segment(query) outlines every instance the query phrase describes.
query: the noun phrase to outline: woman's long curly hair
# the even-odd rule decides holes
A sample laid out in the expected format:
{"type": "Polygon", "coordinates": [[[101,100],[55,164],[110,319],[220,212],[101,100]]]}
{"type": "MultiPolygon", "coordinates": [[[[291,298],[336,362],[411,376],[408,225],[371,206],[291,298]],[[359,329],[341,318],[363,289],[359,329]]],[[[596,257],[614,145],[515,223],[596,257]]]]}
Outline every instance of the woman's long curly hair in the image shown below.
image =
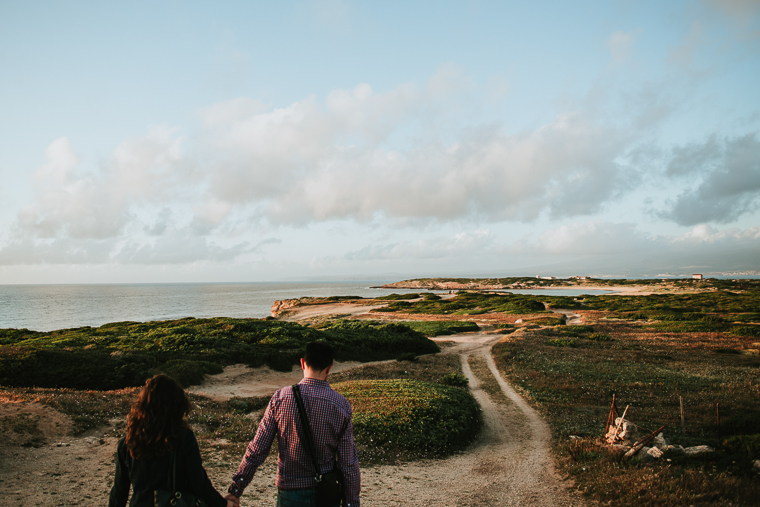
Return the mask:
{"type": "Polygon", "coordinates": [[[126,446],[131,456],[135,459],[150,459],[160,457],[172,451],[182,428],[187,427],[184,417],[191,409],[190,403],[183,389],[171,378],[163,374],[159,374],[148,380],[133,405],[127,419],[126,446]]]}

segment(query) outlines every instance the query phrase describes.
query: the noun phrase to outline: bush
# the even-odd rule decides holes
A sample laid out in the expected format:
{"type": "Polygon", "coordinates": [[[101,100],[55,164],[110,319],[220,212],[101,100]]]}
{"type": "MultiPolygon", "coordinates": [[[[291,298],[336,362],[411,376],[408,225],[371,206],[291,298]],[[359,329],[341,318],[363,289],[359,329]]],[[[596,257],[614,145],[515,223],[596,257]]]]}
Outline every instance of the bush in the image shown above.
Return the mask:
{"type": "Polygon", "coordinates": [[[406,321],[402,324],[429,337],[448,335],[465,332],[475,332],[481,328],[475,323],[470,321],[406,321]]]}
{"type": "Polygon", "coordinates": [[[173,378],[178,384],[184,388],[194,385],[201,384],[204,380],[206,374],[218,374],[223,372],[223,367],[215,363],[204,361],[180,360],[172,360],[167,362],[158,368],[158,372],[163,373],[173,378]]]}
{"type": "Polygon", "coordinates": [[[730,437],[724,441],[724,446],[728,449],[732,451],[741,453],[752,459],[760,457],[760,434],[752,434],[750,435],[739,435],[730,437]]]}
{"type": "Polygon", "coordinates": [[[205,374],[217,373],[223,365],[243,363],[253,367],[266,365],[277,371],[291,371],[309,342],[321,339],[335,348],[336,359],[348,361],[367,361],[393,359],[403,354],[416,355],[439,352],[438,346],[422,334],[402,325],[362,321],[332,321],[318,329],[293,323],[260,319],[235,319],[227,318],[185,319],[144,323],[122,322],[107,324],[98,328],[87,327],[43,333],[0,329],[0,359],[0,385],[21,387],[59,387],[108,390],[140,385],[157,371],[165,372],[185,386],[202,382],[205,374]]]}
{"type": "Polygon", "coordinates": [[[546,341],[546,344],[551,346],[566,347],[577,347],[578,345],[576,341],[572,339],[566,338],[557,338],[546,341]]]}
{"type": "Polygon", "coordinates": [[[452,373],[444,375],[441,380],[442,384],[455,387],[466,387],[469,385],[469,381],[464,375],[460,373],[452,372],[452,373]]]}
{"type": "Polygon", "coordinates": [[[334,388],[349,400],[353,409],[353,421],[357,443],[360,448],[377,448],[376,456],[364,456],[370,458],[401,453],[407,456],[426,457],[441,456],[464,447],[477,435],[481,422],[479,407],[470,393],[462,389],[430,383],[410,380],[379,380],[375,381],[350,381],[334,384],[334,388]]]}

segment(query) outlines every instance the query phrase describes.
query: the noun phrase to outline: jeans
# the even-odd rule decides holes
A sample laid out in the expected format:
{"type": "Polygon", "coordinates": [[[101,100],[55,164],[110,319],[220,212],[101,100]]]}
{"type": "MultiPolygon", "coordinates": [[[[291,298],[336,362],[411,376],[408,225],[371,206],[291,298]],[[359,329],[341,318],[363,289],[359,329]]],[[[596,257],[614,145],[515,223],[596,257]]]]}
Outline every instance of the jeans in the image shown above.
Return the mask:
{"type": "Polygon", "coordinates": [[[286,490],[279,489],[278,493],[276,507],[316,507],[316,490],[313,488],[306,488],[308,489],[286,490]]]}

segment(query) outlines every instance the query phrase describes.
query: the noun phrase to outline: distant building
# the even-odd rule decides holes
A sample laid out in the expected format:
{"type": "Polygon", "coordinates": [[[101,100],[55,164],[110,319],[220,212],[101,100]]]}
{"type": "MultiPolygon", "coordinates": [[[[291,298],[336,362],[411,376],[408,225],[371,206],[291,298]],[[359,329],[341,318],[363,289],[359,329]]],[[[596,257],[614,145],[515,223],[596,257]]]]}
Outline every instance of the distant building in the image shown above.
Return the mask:
{"type": "Polygon", "coordinates": [[[701,274],[692,274],[692,278],[698,280],[703,280],[703,275],[701,274]]]}

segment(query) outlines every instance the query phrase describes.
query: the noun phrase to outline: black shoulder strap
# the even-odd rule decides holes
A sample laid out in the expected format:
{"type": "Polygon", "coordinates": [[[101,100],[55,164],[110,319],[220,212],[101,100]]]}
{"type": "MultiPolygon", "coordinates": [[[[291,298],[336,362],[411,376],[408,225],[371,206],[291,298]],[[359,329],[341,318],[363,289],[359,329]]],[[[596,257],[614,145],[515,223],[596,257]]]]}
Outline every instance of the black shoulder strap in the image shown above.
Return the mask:
{"type": "Polygon", "coordinates": [[[316,451],[314,443],[311,428],[306,413],[299,385],[297,384],[292,386],[294,395],[298,408],[303,429],[307,449],[310,455],[316,471],[316,477],[318,481],[321,476],[316,455],[316,451]]]}

